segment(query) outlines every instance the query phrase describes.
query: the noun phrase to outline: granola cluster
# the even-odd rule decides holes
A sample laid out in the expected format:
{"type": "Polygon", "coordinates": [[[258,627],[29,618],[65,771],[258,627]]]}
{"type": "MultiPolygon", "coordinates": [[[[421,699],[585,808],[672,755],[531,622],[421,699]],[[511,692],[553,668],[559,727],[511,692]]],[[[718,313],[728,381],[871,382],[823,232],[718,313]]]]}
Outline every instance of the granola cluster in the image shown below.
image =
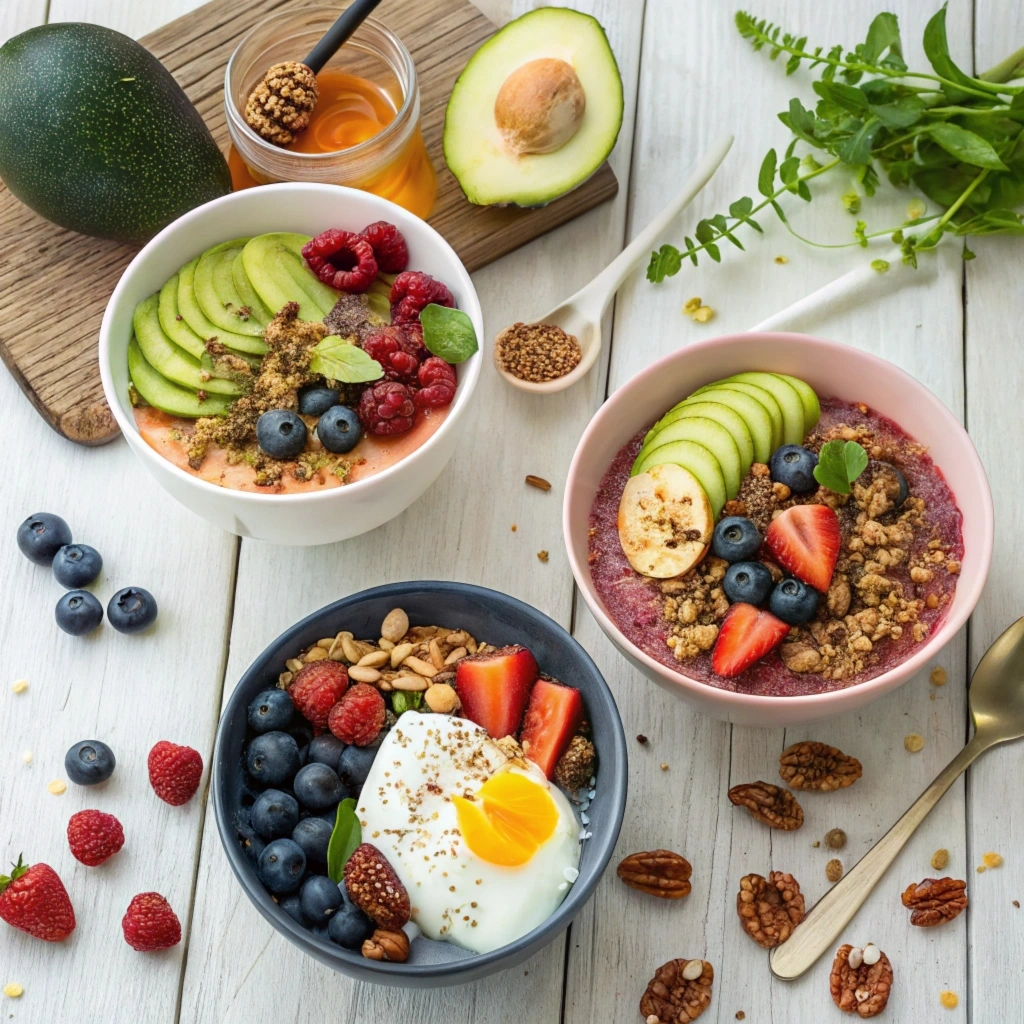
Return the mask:
{"type": "MultiPolygon", "coordinates": [[[[723,514],[747,516],[763,531],[783,510],[802,502],[832,506],[840,518],[843,543],[831,585],[815,619],[806,625],[794,627],[779,651],[783,663],[794,673],[814,673],[826,680],[849,680],[878,662],[878,645],[909,633],[918,644],[928,636],[929,625],[920,619],[925,609],[938,609],[950,600],[961,565],[938,535],[923,497],[911,496],[897,508],[901,483],[889,467],[924,451],[913,441],[879,443],[870,425],[837,424],[805,440],[808,448],[817,452],[828,440],[854,440],[865,448],[871,462],[848,496],[822,488],[807,496],[792,495],[788,487],[772,480],[768,466],[754,463],[736,499],[727,503],[723,514]]],[[[666,642],[678,661],[687,661],[713,648],[729,605],[721,586],[728,563],[710,554],[685,576],[660,582],[663,597],[662,614],[669,626],[666,642]]],[[[768,558],[760,558],[777,582],[784,572],[768,558]]]]}

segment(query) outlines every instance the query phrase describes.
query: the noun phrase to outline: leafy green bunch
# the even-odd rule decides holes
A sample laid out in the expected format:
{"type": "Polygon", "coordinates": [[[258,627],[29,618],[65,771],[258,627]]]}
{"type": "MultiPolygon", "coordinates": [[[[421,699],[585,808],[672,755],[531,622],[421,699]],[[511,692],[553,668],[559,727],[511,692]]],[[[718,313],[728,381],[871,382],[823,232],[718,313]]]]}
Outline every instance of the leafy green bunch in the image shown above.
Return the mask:
{"type": "MultiPolygon", "coordinates": [[[[728,217],[720,213],[700,221],[682,250],[667,244],[651,255],[647,278],[654,283],[677,273],[687,257],[695,266],[702,251],[719,263],[723,239],[743,250],[736,232],[744,226],[763,231],[754,216],[770,207],[793,235],[815,245],[795,232],[779,200],[791,193],[811,201],[810,181],[841,166],[851,173],[866,196],[874,196],[882,172],[893,186],[913,186],[942,209],[938,214],[913,217],[894,227],[868,233],[866,222],[858,220],[851,245],[867,246],[871,237],[889,235],[901,248],[903,261],[916,267],[918,254],[933,249],[944,235],[977,236],[1024,233],[1024,222],[1015,209],[1024,203],[1024,86],[1008,83],[1024,73],[1024,48],[978,78],[967,75],[950,58],[946,32],[945,6],[928,21],[922,41],[932,72],[910,71],[905,63],[897,16],[882,12],[871,23],[865,41],[848,52],[841,47],[807,49],[807,37],[797,37],[741,11],[734,18],[740,34],[774,60],[784,55],[787,76],[805,64],[822,70],[813,88],[818,98],[812,111],[796,97],[778,117],[794,135],[781,161],[773,148],[765,155],[758,177],[759,203],[746,196],[730,204],[728,217]],[[800,158],[794,151],[801,141],[813,150],[800,158]]],[[[861,204],[858,192],[842,197],[847,209],[856,214],[861,204]]],[[[964,258],[974,257],[965,245],[964,258]]]]}

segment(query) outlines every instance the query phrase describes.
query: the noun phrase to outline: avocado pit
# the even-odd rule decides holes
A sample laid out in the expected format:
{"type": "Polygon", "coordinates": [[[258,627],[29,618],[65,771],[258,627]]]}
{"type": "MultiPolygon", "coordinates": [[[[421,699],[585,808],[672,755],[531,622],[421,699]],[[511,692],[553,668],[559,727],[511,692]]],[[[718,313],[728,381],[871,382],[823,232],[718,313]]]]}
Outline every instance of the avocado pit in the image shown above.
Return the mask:
{"type": "Polygon", "coordinates": [[[494,106],[494,118],[507,148],[517,156],[552,153],[562,148],[575,136],[582,122],[586,106],[586,97],[580,80],[572,66],[566,61],[556,58],[538,58],[522,65],[510,74],[499,89],[494,106]]]}

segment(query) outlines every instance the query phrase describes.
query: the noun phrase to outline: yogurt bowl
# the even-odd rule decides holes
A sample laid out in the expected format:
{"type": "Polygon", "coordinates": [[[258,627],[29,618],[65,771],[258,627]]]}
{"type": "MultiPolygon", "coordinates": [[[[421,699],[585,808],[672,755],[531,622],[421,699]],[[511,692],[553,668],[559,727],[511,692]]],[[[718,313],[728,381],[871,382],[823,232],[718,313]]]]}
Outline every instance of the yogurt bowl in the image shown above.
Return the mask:
{"type": "MultiPolygon", "coordinates": [[[[690,344],[650,365],[615,392],[587,426],[570,467],[563,508],[563,533],[575,579],[603,631],[646,677],[706,713],[743,725],[787,726],[854,710],[898,686],[932,660],[967,620],[983,589],[993,549],[993,504],[984,469],[965,429],[934,395],[895,365],[847,345],[791,333],[745,333],[690,344]],[[908,479],[869,515],[865,489],[831,505],[812,478],[802,495],[781,485],[767,457],[782,449],[777,437],[769,443],[761,432],[761,453],[737,458],[726,486],[730,449],[717,462],[700,442],[694,424],[704,423],[702,440],[714,448],[724,430],[696,416],[716,415],[729,425],[739,409],[753,439],[759,435],[743,404],[759,394],[770,405],[757,379],[782,376],[795,409],[786,407],[777,379],[768,383],[787,444],[809,456],[826,437],[864,440],[872,488],[878,475],[902,464],[908,479]],[[648,480],[666,480],[688,463],[698,478],[705,471],[706,531],[683,538],[702,552],[663,571],[635,572],[616,534],[616,511],[627,480],[638,495],[648,480]],[[786,515],[792,541],[809,521],[834,520],[836,543],[831,564],[816,583],[813,565],[785,564],[786,515]],[[824,650],[811,628],[836,627],[836,643],[868,654],[847,659],[848,675],[828,670],[833,662],[815,660],[824,650]],[[712,525],[737,515],[753,534],[733,559],[719,543],[711,551],[712,525]],[[681,608],[696,564],[711,596],[691,631],[693,607],[681,608]],[[743,629],[733,629],[726,640],[724,622],[734,614],[750,636],[766,636],[765,648],[751,663],[734,656],[761,642],[740,639],[743,629]],[[764,579],[747,571],[747,594],[737,597],[723,574],[728,564],[753,565],[764,579]],[[813,587],[807,618],[775,603],[783,583],[800,599],[813,587]],[[827,602],[832,581],[847,583],[844,609],[827,602]],[[891,541],[861,539],[888,528],[915,534],[891,541]],[[678,440],[671,450],[650,443],[667,426],[678,440]],[[853,614],[869,602],[891,604],[860,619],[853,614]],[[859,629],[878,615],[886,632],[859,629]],[[885,564],[870,565],[880,544],[885,564]],[[744,391],[740,396],[722,397],[720,389],[744,391]],[[706,471],[693,460],[703,457],[713,465],[706,471]]],[[[823,653],[837,661],[836,645],[823,653]]]]}
{"type": "Polygon", "coordinates": [[[281,183],[237,192],[190,211],[157,234],[129,264],[110,298],[100,329],[99,358],[105,396],[130,448],[169,493],[198,516],[231,533],[286,545],[315,545],[343,540],[365,533],[397,516],[423,493],[441,473],[456,448],[480,371],[482,357],[479,351],[456,367],[457,389],[443,422],[421,444],[389,467],[341,486],[303,493],[263,493],[229,488],[203,479],[174,464],[148,444],[137,427],[129,394],[128,349],[137,305],[155,293],[191,259],[228,240],[280,231],[313,236],[332,226],[358,231],[363,225],[384,220],[397,226],[407,241],[410,267],[429,274],[448,285],[458,307],[469,316],[479,340],[484,335],[480,305],[468,272],[446,241],[424,221],[389,201],[369,193],[337,185],[310,183],[281,183]]]}

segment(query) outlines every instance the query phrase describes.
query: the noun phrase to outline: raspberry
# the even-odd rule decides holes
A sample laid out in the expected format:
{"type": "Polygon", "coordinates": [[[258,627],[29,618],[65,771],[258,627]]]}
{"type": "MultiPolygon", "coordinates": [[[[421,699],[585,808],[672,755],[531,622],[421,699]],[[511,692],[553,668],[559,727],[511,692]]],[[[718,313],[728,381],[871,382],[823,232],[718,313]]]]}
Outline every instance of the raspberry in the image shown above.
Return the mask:
{"type": "Polygon", "coordinates": [[[415,411],[411,390],[405,384],[394,382],[382,382],[367,388],[361,396],[358,411],[360,419],[365,429],[376,435],[385,436],[401,434],[412,428],[415,411]]]}
{"type": "Polygon", "coordinates": [[[392,319],[393,323],[417,322],[422,309],[432,303],[450,307],[455,307],[454,297],[447,286],[424,273],[416,271],[407,271],[398,275],[393,284],[390,293],[392,319]]]}
{"type": "Polygon", "coordinates": [[[379,221],[365,227],[360,235],[370,243],[380,271],[387,273],[398,273],[404,270],[408,263],[408,249],[405,239],[396,226],[385,221],[379,221]]]}
{"type": "Polygon", "coordinates": [[[379,691],[368,683],[356,683],[332,709],[329,718],[329,727],[332,734],[343,742],[357,746],[367,746],[377,738],[385,722],[385,702],[379,691]]]}
{"type": "Polygon", "coordinates": [[[203,769],[202,757],[195,749],[163,740],[156,743],[148,755],[148,771],[151,784],[157,796],[174,807],[188,803],[199,787],[203,769]]]}
{"type": "Polygon", "coordinates": [[[83,810],[72,815],[67,825],[67,837],[72,854],[80,862],[88,866],[96,866],[104,862],[121,849],[124,843],[124,834],[122,825],[113,815],[96,810],[83,810]]]}
{"type": "Polygon", "coordinates": [[[414,403],[420,408],[448,406],[454,397],[456,389],[456,378],[454,368],[440,357],[430,356],[418,369],[418,379],[421,389],[413,394],[414,403]]]}
{"type": "Polygon", "coordinates": [[[346,668],[337,662],[326,660],[305,665],[296,675],[287,691],[296,707],[319,733],[326,729],[330,710],[341,698],[348,686],[349,680],[346,668]]]}
{"type": "Polygon", "coordinates": [[[370,242],[357,234],[339,229],[330,229],[316,236],[304,245],[301,251],[309,267],[323,283],[345,292],[365,292],[378,275],[378,267],[370,242]]]}
{"type": "Polygon", "coordinates": [[[386,326],[374,330],[361,341],[361,346],[366,353],[383,367],[386,379],[411,384],[415,382],[419,361],[416,355],[406,350],[412,347],[401,327],[394,326],[386,326]]]}
{"type": "Polygon", "coordinates": [[[137,951],[156,951],[172,947],[181,941],[181,927],[177,916],[166,899],[156,892],[145,892],[133,897],[122,920],[122,928],[126,942],[137,951]]]}
{"type": "Polygon", "coordinates": [[[428,358],[430,354],[423,341],[423,333],[422,324],[417,320],[413,320],[398,325],[404,337],[405,341],[403,348],[415,357],[421,363],[428,358]]]}

